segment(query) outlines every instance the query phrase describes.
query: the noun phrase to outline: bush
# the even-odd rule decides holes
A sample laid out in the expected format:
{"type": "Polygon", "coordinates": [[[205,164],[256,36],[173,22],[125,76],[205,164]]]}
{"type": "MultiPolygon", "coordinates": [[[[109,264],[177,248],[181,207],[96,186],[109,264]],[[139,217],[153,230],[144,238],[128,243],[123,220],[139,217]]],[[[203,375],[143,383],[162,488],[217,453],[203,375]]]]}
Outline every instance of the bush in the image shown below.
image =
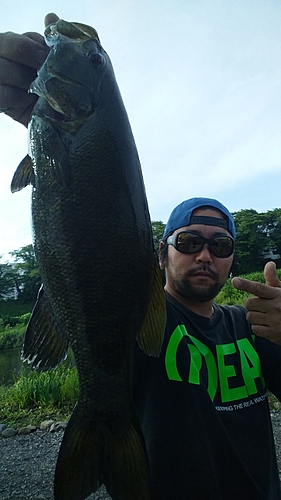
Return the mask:
{"type": "Polygon", "coordinates": [[[78,396],[78,378],[76,369],[72,368],[66,368],[63,364],[55,369],[47,372],[39,372],[35,370],[30,371],[26,369],[18,376],[14,378],[14,384],[8,389],[11,393],[14,403],[19,408],[27,408],[34,405],[43,405],[47,407],[60,405],[66,399],[74,405],[78,396]]]}
{"type": "Polygon", "coordinates": [[[215,302],[222,305],[244,305],[246,299],[249,294],[246,294],[246,293],[236,289],[232,286],[231,281],[229,278],[215,299],[215,302]]]}
{"type": "Polygon", "coordinates": [[[26,326],[28,323],[31,316],[31,313],[27,313],[23,314],[23,315],[19,317],[19,324],[24,325],[26,326]]]}
{"type": "Polygon", "coordinates": [[[6,327],[2,329],[0,324],[0,350],[2,350],[14,348],[21,347],[23,343],[24,334],[26,327],[24,326],[18,325],[13,328],[7,325],[6,327]]]}
{"type": "Polygon", "coordinates": [[[76,368],[68,368],[63,364],[58,367],[48,372],[39,372],[34,370],[26,369],[19,375],[14,378],[14,384],[8,387],[0,385],[0,421],[9,425],[26,425],[32,423],[37,426],[43,419],[50,418],[67,421],[78,398],[78,377],[76,368]]]}
{"type": "Polygon", "coordinates": [[[24,315],[17,317],[13,317],[5,316],[0,319],[0,351],[2,350],[14,348],[21,347],[23,343],[24,334],[26,327],[32,313],[25,313],[24,315]]]}
{"type": "Polygon", "coordinates": [[[12,327],[16,326],[19,322],[19,317],[17,316],[11,316],[7,315],[2,317],[4,327],[8,327],[6,326],[12,327]]]}

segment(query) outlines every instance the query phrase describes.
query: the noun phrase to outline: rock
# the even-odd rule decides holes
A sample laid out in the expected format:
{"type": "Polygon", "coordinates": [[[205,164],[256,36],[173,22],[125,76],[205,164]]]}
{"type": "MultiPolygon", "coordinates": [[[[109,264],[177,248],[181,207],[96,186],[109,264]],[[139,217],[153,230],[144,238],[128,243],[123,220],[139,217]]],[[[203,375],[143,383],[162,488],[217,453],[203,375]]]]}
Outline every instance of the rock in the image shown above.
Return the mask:
{"type": "Polygon", "coordinates": [[[15,429],[11,428],[7,428],[2,431],[2,436],[6,438],[15,436],[17,433],[17,431],[15,429]]]}
{"type": "Polygon", "coordinates": [[[67,422],[56,422],[58,423],[53,423],[50,428],[50,432],[56,432],[60,430],[65,430],[67,426],[67,422]]]}
{"type": "Polygon", "coordinates": [[[5,430],[7,426],[4,424],[0,424],[0,433],[1,433],[5,430]]]}
{"type": "Polygon", "coordinates": [[[40,425],[40,430],[49,430],[53,423],[54,425],[55,421],[53,420],[47,420],[43,421],[40,425]]]}
{"type": "Polygon", "coordinates": [[[37,430],[37,427],[33,425],[29,425],[18,429],[18,434],[21,435],[26,435],[37,430]]]}

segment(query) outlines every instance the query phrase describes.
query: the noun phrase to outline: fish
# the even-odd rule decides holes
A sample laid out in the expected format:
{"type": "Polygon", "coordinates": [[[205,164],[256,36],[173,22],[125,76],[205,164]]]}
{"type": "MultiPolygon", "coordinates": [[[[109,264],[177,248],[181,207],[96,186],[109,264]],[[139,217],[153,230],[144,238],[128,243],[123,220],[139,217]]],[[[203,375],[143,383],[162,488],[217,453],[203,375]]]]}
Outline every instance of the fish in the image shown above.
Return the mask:
{"type": "Polygon", "coordinates": [[[22,356],[34,368],[47,371],[58,365],[66,356],[70,344],[73,351],[79,379],[78,400],[68,423],[59,452],[54,479],[54,500],[83,500],[104,484],[113,500],[147,500],[151,498],[148,460],[144,441],[133,404],[131,385],[134,353],[136,342],[147,355],[159,357],[166,322],[165,299],[157,256],[154,246],[148,205],[139,157],[126,110],[116,80],[110,58],[103,48],[95,28],[79,23],[71,23],[60,19],[46,27],[44,36],[49,50],[47,58],[30,87],[30,91],[39,95],[28,126],[29,152],[16,169],[11,184],[12,193],[32,184],[32,224],[34,248],[42,283],[25,335],[22,356]]]}

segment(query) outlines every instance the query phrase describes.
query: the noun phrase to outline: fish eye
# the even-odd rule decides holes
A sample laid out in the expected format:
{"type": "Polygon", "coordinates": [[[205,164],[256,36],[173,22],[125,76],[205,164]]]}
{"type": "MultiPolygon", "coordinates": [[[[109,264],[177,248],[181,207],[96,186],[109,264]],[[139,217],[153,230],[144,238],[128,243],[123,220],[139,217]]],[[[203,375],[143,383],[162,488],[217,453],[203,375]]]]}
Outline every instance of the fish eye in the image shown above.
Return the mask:
{"type": "Polygon", "coordinates": [[[104,62],[104,58],[101,54],[97,52],[93,52],[88,55],[88,57],[93,64],[97,66],[103,64],[104,62]]]}

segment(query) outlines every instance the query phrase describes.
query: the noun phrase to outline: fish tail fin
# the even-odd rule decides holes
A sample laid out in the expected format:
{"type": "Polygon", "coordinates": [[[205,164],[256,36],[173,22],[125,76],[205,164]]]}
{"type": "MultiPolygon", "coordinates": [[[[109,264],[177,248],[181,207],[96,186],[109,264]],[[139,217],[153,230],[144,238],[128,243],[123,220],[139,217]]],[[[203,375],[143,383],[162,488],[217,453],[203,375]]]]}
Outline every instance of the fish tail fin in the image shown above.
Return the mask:
{"type": "Polygon", "coordinates": [[[100,482],[101,472],[101,442],[100,438],[94,430],[90,422],[87,424],[82,414],[78,403],[75,408],[67,426],[62,442],[59,453],[55,472],[54,489],[54,496],[55,500],[83,500],[98,489],[102,482],[100,482]]]}
{"type": "Polygon", "coordinates": [[[104,483],[109,494],[114,500],[151,500],[151,494],[148,461],[144,442],[142,434],[136,419],[133,419],[127,431],[121,434],[118,434],[111,438],[107,439],[104,456],[105,460],[103,467],[103,475],[104,483]]]}
{"type": "Polygon", "coordinates": [[[55,471],[54,496],[55,500],[83,500],[93,493],[104,483],[109,494],[116,500],[151,500],[148,463],[143,437],[135,417],[131,422],[129,428],[121,433],[113,431],[109,437],[105,438],[103,434],[95,430],[93,422],[85,424],[85,419],[81,413],[78,403],[71,417],[62,442],[55,471]]]}

